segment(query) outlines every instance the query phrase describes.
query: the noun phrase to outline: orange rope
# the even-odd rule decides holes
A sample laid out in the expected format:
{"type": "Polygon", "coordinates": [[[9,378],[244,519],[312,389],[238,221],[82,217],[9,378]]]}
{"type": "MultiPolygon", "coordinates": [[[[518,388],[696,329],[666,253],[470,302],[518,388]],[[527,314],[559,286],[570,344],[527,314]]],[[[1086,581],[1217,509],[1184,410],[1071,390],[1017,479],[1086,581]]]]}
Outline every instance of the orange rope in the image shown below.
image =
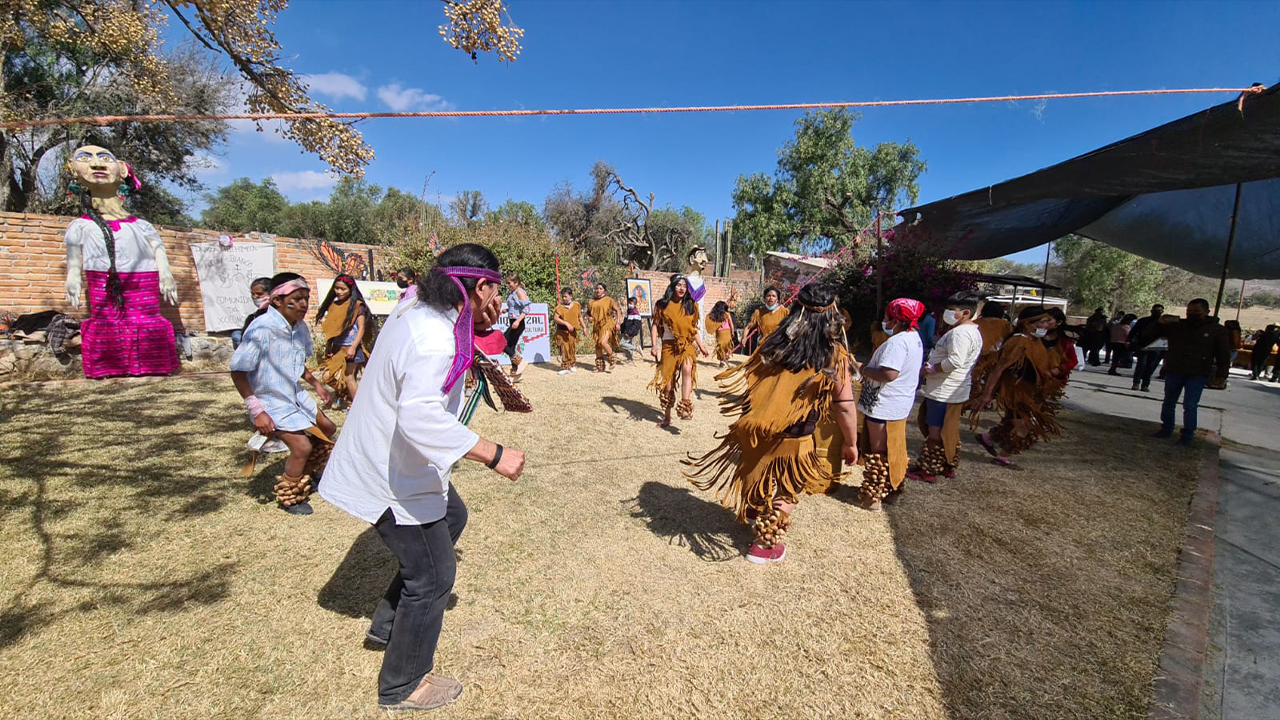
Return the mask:
{"type": "Polygon", "coordinates": [[[1266,88],[1258,86],[1247,88],[1197,88],[1109,91],[932,99],[712,106],[519,110],[392,112],[355,112],[245,113],[202,115],[111,115],[10,121],[0,123],[0,129],[13,129],[74,124],[105,124],[117,122],[158,122],[244,120],[303,120],[310,119],[359,120],[390,118],[524,117],[531,116],[588,115],[612,115],[825,109],[830,108],[867,108],[920,105],[937,105],[1038,100],[1204,93],[1227,93],[1257,94],[1266,88]]]}

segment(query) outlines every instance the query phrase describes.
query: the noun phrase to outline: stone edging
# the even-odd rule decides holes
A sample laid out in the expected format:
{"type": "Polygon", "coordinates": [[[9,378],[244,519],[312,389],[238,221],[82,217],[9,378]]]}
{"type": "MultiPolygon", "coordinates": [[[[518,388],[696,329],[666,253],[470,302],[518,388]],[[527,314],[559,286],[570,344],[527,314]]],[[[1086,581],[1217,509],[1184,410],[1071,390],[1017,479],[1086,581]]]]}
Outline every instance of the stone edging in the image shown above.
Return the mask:
{"type": "Polygon", "coordinates": [[[1220,435],[1208,432],[1197,484],[1178,558],[1177,581],[1149,714],[1150,720],[1200,720],[1203,668],[1207,659],[1209,618],[1213,602],[1213,577],[1214,545],[1220,483],[1219,469],[1220,435]]]}

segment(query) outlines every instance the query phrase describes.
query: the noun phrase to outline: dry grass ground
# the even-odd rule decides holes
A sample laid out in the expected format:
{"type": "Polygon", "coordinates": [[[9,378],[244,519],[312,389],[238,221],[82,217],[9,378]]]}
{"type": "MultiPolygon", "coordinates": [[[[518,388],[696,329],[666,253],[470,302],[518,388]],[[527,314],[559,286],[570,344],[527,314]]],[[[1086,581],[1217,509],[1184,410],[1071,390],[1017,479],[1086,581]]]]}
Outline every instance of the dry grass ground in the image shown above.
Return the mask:
{"type": "MultiPolygon", "coordinates": [[[[526,388],[537,409],[533,416],[477,414],[478,430],[529,452],[528,472],[517,485],[470,464],[454,476],[472,514],[460,546],[458,605],[446,614],[437,670],[462,679],[467,689],[448,717],[976,717],[1145,717],[1196,460],[1147,441],[1145,424],[1067,413],[1064,440],[1033,449],[1020,472],[995,468],[967,446],[961,480],[910,487],[901,505],[877,516],[854,507],[852,491],[802,500],[785,563],[762,568],[744,562],[748,531],[680,478],[679,458],[713,446],[712,433],[723,427],[710,393],[696,402],[697,417],[672,434],[655,428],[655,402],[644,389],[651,365],[598,376],[531,368],[526,388]]],[[[248,433],[240,402],[225,377],[8,389],[0,397],[0,535],[0,715],[8,717],[377,717],[375,679],[382,655],[361,648],[369,613],[393,572],[392,560],[368,527],[317,499],[313,517],[288,517],[268,500],[278,461],[247,482],[235,476],[248,433]]]]}

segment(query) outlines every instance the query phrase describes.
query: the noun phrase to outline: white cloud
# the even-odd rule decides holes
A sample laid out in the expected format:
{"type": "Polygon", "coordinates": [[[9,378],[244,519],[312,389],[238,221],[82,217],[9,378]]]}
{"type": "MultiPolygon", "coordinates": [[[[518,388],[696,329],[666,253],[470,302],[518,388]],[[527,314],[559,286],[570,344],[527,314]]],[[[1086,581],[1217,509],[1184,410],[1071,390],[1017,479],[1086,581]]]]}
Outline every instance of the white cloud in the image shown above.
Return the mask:
{"type": "Polygon", "coordinates": [[[271,177],[279,189],[286,194],[293,192],[323,190],[331,187],[337,183],[337,177],[329,172],[310,170],[272,173],[271,177]]]}
{"type": "Polygon", "coordinates": [[[339,72],[329,72],[324,74],[307,75],[302,78],[312,93],[325,95],[335,100],[349,98],[359,101],[364,101],[367,96],[367,87],[354,77],[339,72]]]}
{"type": "Polygon", "coordinates": [[[447,110],[452,106],[439,95],[428,93],[418,88],[404,88],[398,83],[392,83],[378,88],[376,93],[378,98],[394,111],[398,112],[415,111],[447,110]]]}

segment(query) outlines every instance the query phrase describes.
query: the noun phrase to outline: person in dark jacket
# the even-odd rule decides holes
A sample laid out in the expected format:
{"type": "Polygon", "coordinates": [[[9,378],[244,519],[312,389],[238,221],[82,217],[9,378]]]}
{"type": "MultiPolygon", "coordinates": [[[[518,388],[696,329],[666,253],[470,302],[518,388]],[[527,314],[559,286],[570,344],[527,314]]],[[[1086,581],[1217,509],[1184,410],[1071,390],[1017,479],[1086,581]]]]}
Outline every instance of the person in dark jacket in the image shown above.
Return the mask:
{"type": "Polygon", "coordinates": [[[1151,379],[1166,354],[1162,343],[1157,343],[1157,347],[1147,349],[1157,338],[1156,324],[1164,314],[1165,306],[1158,304],[1152,307],[1150,315],[1137,321],[1131,330],[1128,339],[1130,350],[1136,352],[1132,390],[1148,391],[1151,379]]]}
{"type": "Polygon", "coordinates": [[[1280,337],[1276,325],[1268,325],[1263,332],[1257,336],[1251,350],[1252,379],[1256,380],[1265,375],[1268,360],[1280,337]]]}
{"type": "Polygon", "coordinates": [[[1101,306],[1086,320],[1080,346],[1086,353],[1086,359],[1089,365],[1096,367],[1101,365],[1100,352],[1109,339],[1108,334],[1108,319],[1101,306]]]}
{"type": "Polygon", "coordinates": [[[1165,362],[1166,367],[1165,394],[1161,414],[1162,427],[1155,436],[1165,438],[1173,436],[1175,412],[1179,397],[1183,393],[1183,426],[1178,445],[1189,446],[1197,429],[1198,404],[1211,372],[1224,379],[1229,372],[1230,344],[1226,330],[1218,324],[1218,318],[1209,318],[1209,303],[1203,299],[1195,299],[1188,304],[1185,319],[1163,318],[1157,323],[1154,333],[1159,337],[1167,338],[1169,346],[1165,362]]]}

